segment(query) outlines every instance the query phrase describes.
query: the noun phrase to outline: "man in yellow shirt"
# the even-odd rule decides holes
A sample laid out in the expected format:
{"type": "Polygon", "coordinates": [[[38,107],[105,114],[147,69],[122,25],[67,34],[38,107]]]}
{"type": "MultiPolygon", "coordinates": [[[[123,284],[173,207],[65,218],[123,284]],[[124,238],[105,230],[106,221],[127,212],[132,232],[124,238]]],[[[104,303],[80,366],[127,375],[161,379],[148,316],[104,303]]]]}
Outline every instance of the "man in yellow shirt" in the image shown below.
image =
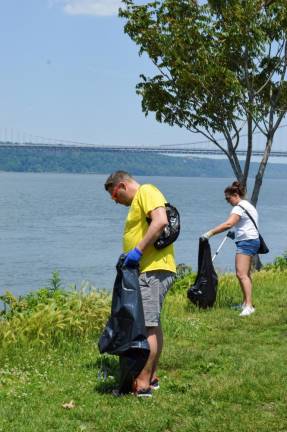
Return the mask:
{"type": "Polygon", "coordinates": [[[148,341],[150,346],[150,353],[146,365],[136,380],[134,393],[138,396],[152,396],[151,390],[159,388],[159,381],[156,375],[156,370],[163,344],[163,336],[160,324],[160,314],[164,298],[173,281],[176,270],[174,257],[173,244],[159,250],[154,247],[154,243],[160,235],[168,222],[165,207],[166,200],[161,192],[154,186],[150,184],[140,185],[131,175],[124,171],[117,171],[109,176],[105,184],[105,188],[110,194],[112,199],[117,203],[130,207],[126,220],[123,238],[123,250],[126,254],[125,265],[132,263],[139,263],[140,272],[139,279],[148,341]],[[151,221],[149,225],[147,221],[148,217],[151,221]]]}

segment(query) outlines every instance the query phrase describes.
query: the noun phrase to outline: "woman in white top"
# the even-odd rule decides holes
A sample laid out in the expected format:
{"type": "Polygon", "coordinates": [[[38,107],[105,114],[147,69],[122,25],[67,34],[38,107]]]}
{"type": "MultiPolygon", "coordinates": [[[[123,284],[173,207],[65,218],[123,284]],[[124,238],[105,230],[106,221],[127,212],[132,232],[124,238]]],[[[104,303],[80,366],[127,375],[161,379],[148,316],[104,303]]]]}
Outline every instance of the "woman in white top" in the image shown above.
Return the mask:
{"type": "Polygon", "coordinates": [[[243,299],[242,310],[239,316],[250,316],[255,310],[252,304],[252,287],[251,270],[252,256],[257,254],[260,244],[258,231],[255,227],[250,217],[246,214],[245,209],[251,215],[258,228],[258,214],[255,207],[245,199],[245,189],[240,182],[236,181],[225,189],[225,198],[233,207],[228,219],[223,223],[203,234],[200,238],[208,239],[212,236],[228,230],[233,227],[235,228],[236,255],[235,259],[236,275],[239,281],[243,294],[243,299]]]}

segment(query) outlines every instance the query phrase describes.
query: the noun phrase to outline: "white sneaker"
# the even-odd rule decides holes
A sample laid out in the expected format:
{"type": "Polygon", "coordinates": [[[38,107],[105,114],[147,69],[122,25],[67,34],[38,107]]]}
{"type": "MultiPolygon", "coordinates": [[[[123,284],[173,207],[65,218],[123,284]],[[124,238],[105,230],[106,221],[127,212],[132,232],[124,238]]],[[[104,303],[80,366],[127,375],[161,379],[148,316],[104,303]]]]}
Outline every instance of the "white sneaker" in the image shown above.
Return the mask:
{"type": "Polygon", "coordinates": [[[244,309],[245,305],[245,303],[241,303],[243,304],[234,304],[230,306],[231,309],[236,310],[240,310],[242,311],[244,309]]]}
{"type": "Polygon", "coordinates": [[[245,306],[239,316],[244,317],[244,316],[248,316],[255,312],[255,308],[251,306],[245,306]]]}

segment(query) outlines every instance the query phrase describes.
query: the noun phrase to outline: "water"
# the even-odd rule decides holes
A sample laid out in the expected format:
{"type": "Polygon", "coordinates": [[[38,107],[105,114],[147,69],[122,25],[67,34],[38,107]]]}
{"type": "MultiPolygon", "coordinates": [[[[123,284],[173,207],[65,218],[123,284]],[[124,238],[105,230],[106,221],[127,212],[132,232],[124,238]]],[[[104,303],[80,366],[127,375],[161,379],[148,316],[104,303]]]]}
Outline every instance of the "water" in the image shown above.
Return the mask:
{"type": "MultiPolygon", "coordinates": [[[[64,286],[74,282],[79,286],[83,280],[87,280],[97,287],[111,289],[115,276],[115,264],[121,252],[121,241],[124,222],[128,209],[113,202],[102,187],[107,176],[101,175],[16,173],[0,173],[0,295],[7,289],[16,294],[21,294],[47,285],[53,271],[59,270],[64,286]]],[[[231,209],[224,199],[223,189],[229,184],[229,179],[156,177],[137,177],[141,183],[151,182],[158,186],[170,201],[179,208],[182,219],[182,229],[181,234],[175,245],[177,263],[184,263],[190,265],[196,270],[197,266],[198,239],[200,234],[225,220],[231,209]]],[[[286,194],[287,180],[269,179],[264,181],[258,205],[261,231],[271,251],[268,255],[262,257],[262,262],[269,262],[287,249],[286,223],[287,207],[286,194]]],[[[221,270],[234,270],[234,243],[228,239],[215,261],[216,267],[221,270]]],[[[213,253],[225,235],[221,234],[211,239],[213,253]]]]}

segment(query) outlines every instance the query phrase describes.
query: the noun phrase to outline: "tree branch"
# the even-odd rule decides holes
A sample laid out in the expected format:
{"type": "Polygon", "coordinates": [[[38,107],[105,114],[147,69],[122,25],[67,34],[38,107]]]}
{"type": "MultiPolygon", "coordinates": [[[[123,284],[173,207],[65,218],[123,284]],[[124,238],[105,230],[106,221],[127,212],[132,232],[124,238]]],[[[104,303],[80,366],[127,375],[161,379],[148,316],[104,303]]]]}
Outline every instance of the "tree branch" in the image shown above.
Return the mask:
{"type": "Polygon", "coordinates": [[[278,92],[275,98],[273,103],[275,107],[281,95],[281,92],[280,87],[282,87],[282,83],[284,82],[285,74],[286,76],[287,64],[287,44],[285,40],[284,43],[285,41],[284,59],[284,65],[283,69],[281,73],[280,80],[280,82],[278,86],[278,92]]]}
{"type": "MultiPolygon", "coordinates": [[[[265,83],[254,93],[255,95],[256,96],[260,94],[272,79],[273,75],[276,73],[276,69],[280,66],[283,60],[283,59],[280,58],[280,59],[273,69],[271,73],[265,83]]],[[[282,45],[279,48],[275,56],[276,57],[281,54],[285,42],[283,41],[282,45]]],[[[270,60],[271,49],[271,45],[270,43],[269,55],[268,56],[270,60]]]]}
{"type": "Polygon", "coordinates": [[[253,118],[251,112],[248,116],[248,121],[247,119],[248,125],[247,124],[248,130],[248,135],[247,152],[244,167],[244,175],[243,173],[244,179],[244,185],[246,185],[248,177],[250,166],[252,152],[253,144],[253,124],[252,126],[253,118]]]}
{"type": "Polygon", "coordinates": [[[278,118],[273,128],[272,129],[271,134],[273,137],[280,124],[282,120],[286,114],[286,110],[284,110],[278,117],[278,118]]]}
{"type": "Polygon", "coordinates": [[[234,146],[234,150],[236,150],[239,144],[240,139],[239,130],[238,130],[235,122],[232,118],[231,121],[233,128],[235,132],[234,136],[230,138],[233,140],[236,136],[236,142],[234,146]]]}
{"type": "Polygon", "coordinates": [[[243,177],[242,171],[237,154],[233,146],[232,138],[230,134],[228,129],[224,125],[223,129],[223,133],[225,137],[227,143],[228,149],[228,158],[232,166],[234,172],[238,180],[242,181],[243,177]]]}
{"type": "Polygon", "coordinates": [[[254,116],[252,116],[252,120],[253,120],[255,124],[255,128],[252,130],[255,131],[256,129],[257,127],[263,135],[266,137],[267,137],[268,133],[268,131],[267,127],[265,131],[261,126],[260,125],[260,124],[254,116]]]}

